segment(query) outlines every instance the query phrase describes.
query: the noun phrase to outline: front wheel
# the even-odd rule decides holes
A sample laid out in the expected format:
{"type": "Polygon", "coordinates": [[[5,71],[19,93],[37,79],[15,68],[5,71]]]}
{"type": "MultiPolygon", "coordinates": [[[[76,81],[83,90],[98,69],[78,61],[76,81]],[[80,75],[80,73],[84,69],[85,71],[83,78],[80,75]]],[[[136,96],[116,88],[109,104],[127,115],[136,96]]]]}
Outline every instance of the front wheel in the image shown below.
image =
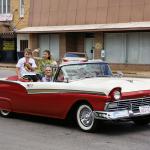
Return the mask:
{"type": "Polygon", "coordinates": [[[6,110],[0,110],[0,115],[3,117],[9,117],[11,114],[11,112],[6,110]]]}
{"type": "Polygon", "coordinates": [[[76,117],[77,123],[81,130],[82,129],[84,131],[94,131],[96,127],[96,121],[94,117],[92,109],[89,105],[85,104],[81,104],[77,109],[76,113],[76,117]]]}

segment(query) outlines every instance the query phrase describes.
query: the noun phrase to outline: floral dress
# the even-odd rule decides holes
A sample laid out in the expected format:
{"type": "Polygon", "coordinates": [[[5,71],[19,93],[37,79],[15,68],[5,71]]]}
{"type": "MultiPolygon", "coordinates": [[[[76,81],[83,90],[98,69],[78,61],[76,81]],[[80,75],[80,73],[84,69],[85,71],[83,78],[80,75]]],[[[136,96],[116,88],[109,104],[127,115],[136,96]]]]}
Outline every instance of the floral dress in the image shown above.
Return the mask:
{"type": "Polygon", "coordinates": [[[41,60],[35,61],[37,62],[37,66],[36,73],[39,74],[44,75],[44,70],[45,66],[50,65],[57,65],[57,62],[56,61],[47,59],[48,60],[44,59],[39,59],[41,60]]]}

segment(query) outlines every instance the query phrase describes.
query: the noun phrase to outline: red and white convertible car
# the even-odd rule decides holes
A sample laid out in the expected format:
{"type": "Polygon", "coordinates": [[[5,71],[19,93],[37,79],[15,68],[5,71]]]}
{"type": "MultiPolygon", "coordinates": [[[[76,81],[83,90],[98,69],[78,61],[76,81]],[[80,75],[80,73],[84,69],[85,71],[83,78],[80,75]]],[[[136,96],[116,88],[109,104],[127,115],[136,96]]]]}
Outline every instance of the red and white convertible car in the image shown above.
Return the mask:
{"type": "Polygon", "coordinates": [[[56,71],[52,82],[26,82],[18,81],[11,77],[7,79],[0,80],[0,112],[1,116],[8,117],[12,112],[23,113],[48,117],[64,119],[71,115],[72,117],[76,119],[78,125],[82,130],[87,131],[94,130],[98,119],[103,120],[109,120],[113,121],[120,120],[131,120],[138,124],[148,124],[150,120],[150,80],[142,79],[130,79],[124,78],[114,77],[107,63],[100,61],[87,61],[89,62],[72,63],[59,66],[56,71]]]}

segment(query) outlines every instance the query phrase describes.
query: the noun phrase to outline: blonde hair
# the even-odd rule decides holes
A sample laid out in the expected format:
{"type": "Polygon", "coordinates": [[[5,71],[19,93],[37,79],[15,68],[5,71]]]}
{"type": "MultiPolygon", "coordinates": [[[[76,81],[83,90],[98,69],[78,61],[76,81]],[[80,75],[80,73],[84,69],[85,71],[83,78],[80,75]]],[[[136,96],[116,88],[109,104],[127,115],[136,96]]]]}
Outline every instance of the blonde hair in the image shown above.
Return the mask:
{"type": "Polygon", "coordinates": [[[24,51],[24,53],[28,53],[28,54],[32,55],[32,50],[29,48],[25,48],[24,51]]]}

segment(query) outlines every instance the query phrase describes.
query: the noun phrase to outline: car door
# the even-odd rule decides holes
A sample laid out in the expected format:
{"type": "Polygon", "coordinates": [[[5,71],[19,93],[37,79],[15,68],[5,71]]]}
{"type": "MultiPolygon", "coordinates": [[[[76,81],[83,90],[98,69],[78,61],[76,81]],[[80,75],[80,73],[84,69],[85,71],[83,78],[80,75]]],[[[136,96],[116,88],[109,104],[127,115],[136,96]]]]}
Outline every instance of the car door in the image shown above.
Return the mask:
{"type": "Polygon", "coordinates": [[[64,105],[65,107],[64,99],[61,99],[62,95],[62,93],[60,89],[61,88],[62,90],[64,82],[56,83],[58,82],[41,82],[39,83],[33,82],[29,83],[23,83],[27,85],[26,86],[27,93],[25,95],[25,93],[20,95],[19,98],[14,99],[15,103],[14,108],[17,112],[22,112],[26,113],[43,115],[54,116],[58,117],[62,115],[65,109],[64,105]]]}

